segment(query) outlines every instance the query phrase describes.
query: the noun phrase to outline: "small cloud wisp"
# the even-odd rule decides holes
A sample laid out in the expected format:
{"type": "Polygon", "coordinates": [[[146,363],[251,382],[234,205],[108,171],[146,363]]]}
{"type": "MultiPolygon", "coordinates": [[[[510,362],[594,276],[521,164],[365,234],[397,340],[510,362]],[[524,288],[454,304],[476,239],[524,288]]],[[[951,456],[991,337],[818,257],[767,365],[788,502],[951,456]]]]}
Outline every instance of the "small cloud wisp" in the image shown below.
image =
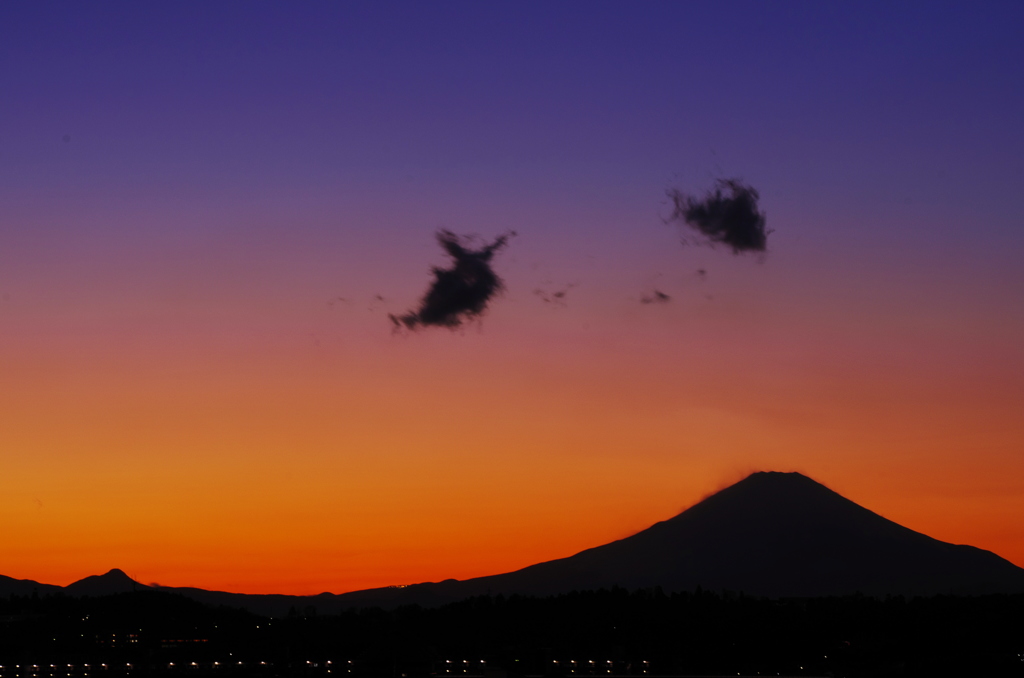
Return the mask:
{"type": "Polygon", "coordinates": [[[646,295],[640,299],[642,304],[653,304],[668,303],[671,299],[670,295],[667,294],[655,289],[650,295],[646,295]]]}
{"type": "Polygon", "coordinates": [[[479,249],[470,249],[466,244],[467,240],[445,229],[437,233],[437,241],[453,260],[452,266],[448,268],[433,267],[434,280],[417,309],[401,315],[388,314],[397,328],[416,329],[433,326],[454,329],[484,313],[490,300],[503,289],[503,283],[491,266],[491,260],[496,252],[503,248],[515,232],[506,233],[498,237],[491,244],[479,249]]]}

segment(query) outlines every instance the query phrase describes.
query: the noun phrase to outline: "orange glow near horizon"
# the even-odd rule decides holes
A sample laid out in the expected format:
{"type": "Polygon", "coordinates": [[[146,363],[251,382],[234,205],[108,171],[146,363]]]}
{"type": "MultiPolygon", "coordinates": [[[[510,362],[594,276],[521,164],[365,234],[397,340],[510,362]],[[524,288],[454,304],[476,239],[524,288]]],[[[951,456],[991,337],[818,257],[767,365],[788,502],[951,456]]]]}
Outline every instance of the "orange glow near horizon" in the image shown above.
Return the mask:
{"type": "Polygon", "coordinates": [[[208,320],[178,326],[176,334],[138,342],[109,328],[90,333],[51,333],[50,344],[25,339],[17,349],[21,361],[5,367],[3,446],[16,451],[0,484],[7,542],[3,575],[61,585],[117,566],[141,582],[253,593],[308,594],[494,574],[561,557],[637,532],[756,470],[798,470],[891,520],[946,541],[973,544],[1024,565],[1023,513],[1020,396],[1012,379],[1000,380],[1011,348],[941,367],[957,347],[939,342],[922,349],[888,341],[905,329],[848,331],[849,319],[794,315],[783,328],[770,317],[697,305],[632,318],[628,329],[587,309],[526,323],[513,296],[508,314],[494,313],[480,331],[393,336],[381,320],[332,327],[320,344],[280,328],[290,321],[247,317],[224,339],[211,338],[208,320]],[[746,338],[753,331],[763,338],[753,347],[746,338]]]}

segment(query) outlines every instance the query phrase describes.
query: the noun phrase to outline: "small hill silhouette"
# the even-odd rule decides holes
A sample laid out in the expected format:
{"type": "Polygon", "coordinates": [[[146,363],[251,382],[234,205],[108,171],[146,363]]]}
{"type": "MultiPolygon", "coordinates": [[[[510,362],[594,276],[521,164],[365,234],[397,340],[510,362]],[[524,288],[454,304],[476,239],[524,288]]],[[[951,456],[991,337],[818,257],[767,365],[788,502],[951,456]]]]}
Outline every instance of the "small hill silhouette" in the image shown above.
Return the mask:
{"type": "Polygon", "coordinates": [[[77,596],[102,596],[150,588],[135,581],[120,569],[115,568],[102,575],[93,575],[74,582],[65,587],[65,593],[77,596]]]}

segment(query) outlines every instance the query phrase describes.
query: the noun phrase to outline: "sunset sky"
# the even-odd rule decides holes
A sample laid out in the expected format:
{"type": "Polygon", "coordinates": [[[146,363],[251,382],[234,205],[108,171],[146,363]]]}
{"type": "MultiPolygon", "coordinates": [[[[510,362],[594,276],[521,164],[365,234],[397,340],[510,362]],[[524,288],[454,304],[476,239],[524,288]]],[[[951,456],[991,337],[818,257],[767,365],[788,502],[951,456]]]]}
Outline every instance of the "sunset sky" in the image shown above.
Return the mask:
{"type": "Polygon", "coordinates": [[[317,593],[493,574],[568,555],[634,533],[756,470],[800,471],[887,518],[942,540],[976,545],[1024,566],[1024,11],[1022,3],[306,2],[0,3],[0,574],[61,585],[117,566],[141,582],[255,593],[317,593]],[[396,333],[387,315],[415,308],[445,256],[434,239],[440,228],[489,240],[509,230],[518,234],[492,261],[507,287],[481,319],[462,328],[396,333]],[[665,195],[670,187],[699,194],[734,176],[758,189],[771,233],[763,256],[682,242],[665,195]],[[666,303],[640,303],[656,290],[671,297],[666,303]]]}

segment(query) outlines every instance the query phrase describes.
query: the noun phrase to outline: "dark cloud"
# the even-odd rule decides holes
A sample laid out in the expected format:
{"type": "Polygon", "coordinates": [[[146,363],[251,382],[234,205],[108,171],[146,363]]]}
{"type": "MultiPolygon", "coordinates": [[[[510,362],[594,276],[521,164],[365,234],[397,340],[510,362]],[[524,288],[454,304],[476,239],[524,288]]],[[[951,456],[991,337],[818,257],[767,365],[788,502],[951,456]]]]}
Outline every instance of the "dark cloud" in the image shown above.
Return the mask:
{"type": "Polygon", "coordinates": [[[669,295],[655,289],[652,293],[641,298],[640,302],[644,304],[663,303],[667,303],[671,298],[669,295]]]}
{"type": "Polygon", "coordinates": [[[444,269],[433,267],[434,281],[421,301],[419,308],[402,315],[388,314],[395,326],[410,329],[432,326],[456,328],[464,322],[483,315],[491,298],[503,289],[503,283],[491,267],[491,260],[496,252],[504,247],[514,232],[499,236],[494,242],[479,249],[471,249],[464,243],[468,240],[446,230],[437,232],[437,241],[453,260],[452,267],[444,269]]]}
{"type": "Polygon", "coordinates": [[[700,199],[688,195],[677,189],[668,189],[667,194],[672,201],[674,209],[668,221],[677,221],[695,230],[705,237],[712,245],[720,243],[729,246],[735,254],[746,252],[765,252],[766,240],[770,231],[766,230],[766,218],[764,212],[757,211],[759,195],[756,190],[737,179],[722,179],[717,181],[717,187],[700,199]]]}

